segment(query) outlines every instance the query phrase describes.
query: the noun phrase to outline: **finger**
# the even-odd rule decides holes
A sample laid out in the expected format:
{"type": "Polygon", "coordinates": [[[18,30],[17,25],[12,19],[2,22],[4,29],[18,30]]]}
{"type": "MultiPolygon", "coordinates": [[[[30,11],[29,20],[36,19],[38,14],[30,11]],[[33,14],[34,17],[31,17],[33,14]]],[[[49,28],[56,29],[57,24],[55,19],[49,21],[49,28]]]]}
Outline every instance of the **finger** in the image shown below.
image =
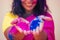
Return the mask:
{"type": "Polygon", "coordinates": [[[21,18],[22,22],[30,23],[28,22],[30,21],[28,21],[23,18],[21,18]]]}
{"type": "Polygon", "coordinates": [[[47,16],[42,15],[38,17],[42,18],[41,19],[49,21],[53,19],[51,17],[47,17],[47,16]]]}
{"type": "Polygon", "coordinates": [[[36,34],[39,34],[39,30],[40,31],[38,26],[36,29],[36,34]]]}
{"type": "Polygon", "coordinates": [[[19,21],[16,19],[15,19],[11,22],[11,24],[15,24],[19,21]]]}
{"type": "Polygon", "coordinates": [[[41,24],[40,22],[39,30],[42,31],[44,23],[43,21],[41,24]]]}
{"type": "Polygon", "coordinates": [[[36,30],[34,28],[33,31],[32,31],[34,35],[36,34],[36,30]]]}
{"type": "Polygon", "coordinates": [[[15,26],[17,30],[21,33],[24,31],[20,28],[21,27],[16,26],[15,26]]]}
{"type": "Polygon", "coordinates": [[[27,30],[27,34],[30,34],[31,33],[30,29],[28,32],[27,30]]]}
{"type": "Polygon", "coordinates": [[[22,33],[24,31],[20,28],[17,29],[22,33]]]}
{"type": "Polygon", "coordinates": [[[25,30],[22,32],[26,35],[27,35],[27,31],[25,30]]]}
{"type": "Polygon", "coordinates": [[[45,17],[44,19],[48,21],[51,21],[53,19],[49,17],[45,17]]]}

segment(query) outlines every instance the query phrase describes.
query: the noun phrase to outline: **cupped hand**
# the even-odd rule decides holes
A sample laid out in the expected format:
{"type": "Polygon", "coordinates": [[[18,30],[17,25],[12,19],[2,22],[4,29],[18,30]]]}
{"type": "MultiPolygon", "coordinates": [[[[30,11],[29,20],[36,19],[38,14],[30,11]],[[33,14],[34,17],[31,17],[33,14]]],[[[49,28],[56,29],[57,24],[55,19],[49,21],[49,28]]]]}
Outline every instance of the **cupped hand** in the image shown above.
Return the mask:
{"type": "Polygon", "coordinates": [[[43,21],[40,25],[40,27],[38,27],[32,31],[31,31],[35,39],[36,40],[41,40],[41,34],[43,27],[43,23],[44,25],[43,21]]]}

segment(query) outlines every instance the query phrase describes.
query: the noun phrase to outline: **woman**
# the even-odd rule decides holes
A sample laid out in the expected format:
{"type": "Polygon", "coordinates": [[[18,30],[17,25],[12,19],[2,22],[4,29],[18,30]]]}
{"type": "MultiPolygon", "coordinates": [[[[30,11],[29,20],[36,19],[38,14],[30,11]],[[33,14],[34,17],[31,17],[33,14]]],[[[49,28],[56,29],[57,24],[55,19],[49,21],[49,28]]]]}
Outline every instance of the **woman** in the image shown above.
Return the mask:
{"type": "MultiPolygon", "coordinates": [[[[52,19],[52,16],[47,12],[49,11],[48,7],[46,3],[46,0],[13,0],[12,7],[12,9],[10,13],[6,14],[5,18],[3,22],[3,30],[4,34],[7,39],[8,40],[55,40],[54,35],[54,24],[53,20],[50,20],[48,21],[49,18],[48,17],[50,17],[50,19],[52,19]],[[48,16],[46,17],[48,18],[42,17],[42,18],[44,22],[42,23],[44,23],[42,27],[41,25],[41,30],[38,30],[38,35],[37,32],[35,30],[31,32],[30,30],[29,34],[27,31],[25,32],[20,29],[18,29],[20,28],[16,26],[16,22],[19,20],[12,22],[14,23],[11,23],[13,20],[19,17],[21,17],[25,20],[31,22],[35,17],[40,16],[41,15],[48,16]],[[15,27],[17,31],[16,34],[15,33],[14,35],[9,33],[9,32],[11,29],[14,24],[14,28],[15,27]]],[[[14,34],[15,32],[13,31],[14,34]]],[[[23,25],[23,27],[24,27],[24,26],[23,25]]]]}

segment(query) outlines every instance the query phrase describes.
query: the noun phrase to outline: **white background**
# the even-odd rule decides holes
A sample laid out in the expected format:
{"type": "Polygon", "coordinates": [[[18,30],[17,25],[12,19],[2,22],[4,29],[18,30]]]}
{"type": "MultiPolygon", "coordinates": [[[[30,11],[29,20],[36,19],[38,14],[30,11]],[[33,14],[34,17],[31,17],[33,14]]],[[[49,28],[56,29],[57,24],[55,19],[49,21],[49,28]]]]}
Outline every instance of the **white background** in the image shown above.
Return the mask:
{"type": "MultiPolygon", "coordinates": [[[[52,15],[54,20],[55,26],[55,34],[56,40],[60,40],[60,6],[59,2],[60,4],[60,0],[47,0],[47,5],[48,3],[49,9],[53,12],[51,13],[52,15]]],[[[4,18],[5,13],[9,12],[11,9],[11,2],[13,1],[9,0],[0,0],[0,40],[6,40],[2,32],[2,22],[4,18]]]]}

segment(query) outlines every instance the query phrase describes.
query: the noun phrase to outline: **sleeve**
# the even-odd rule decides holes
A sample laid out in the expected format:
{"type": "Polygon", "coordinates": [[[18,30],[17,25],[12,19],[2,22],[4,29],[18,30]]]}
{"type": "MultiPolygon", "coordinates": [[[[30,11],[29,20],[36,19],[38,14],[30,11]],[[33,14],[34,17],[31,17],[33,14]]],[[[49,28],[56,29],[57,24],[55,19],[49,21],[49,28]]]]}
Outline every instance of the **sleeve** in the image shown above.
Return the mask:
{"type": "MultiPolygon", "coordinates": [[[[44,24],[44,28],[43,29],[47,35],[48,39],[47,37],[47,40],[55,40],[54,29],[54,24],[53,20],[49,21],[45,21],[44,24]]],[[[53,18],[51,16],[51,15],[49,17],[53,18]]]]}
{"type": "Polygon", "coordinates": [[[10,24],[11,22],[15,17],[12,15],[10,14],[12,13],[7,13],[5,16],[2,24],[2,28],[3,32],[10,26],[12,25],[10,24]]]}

